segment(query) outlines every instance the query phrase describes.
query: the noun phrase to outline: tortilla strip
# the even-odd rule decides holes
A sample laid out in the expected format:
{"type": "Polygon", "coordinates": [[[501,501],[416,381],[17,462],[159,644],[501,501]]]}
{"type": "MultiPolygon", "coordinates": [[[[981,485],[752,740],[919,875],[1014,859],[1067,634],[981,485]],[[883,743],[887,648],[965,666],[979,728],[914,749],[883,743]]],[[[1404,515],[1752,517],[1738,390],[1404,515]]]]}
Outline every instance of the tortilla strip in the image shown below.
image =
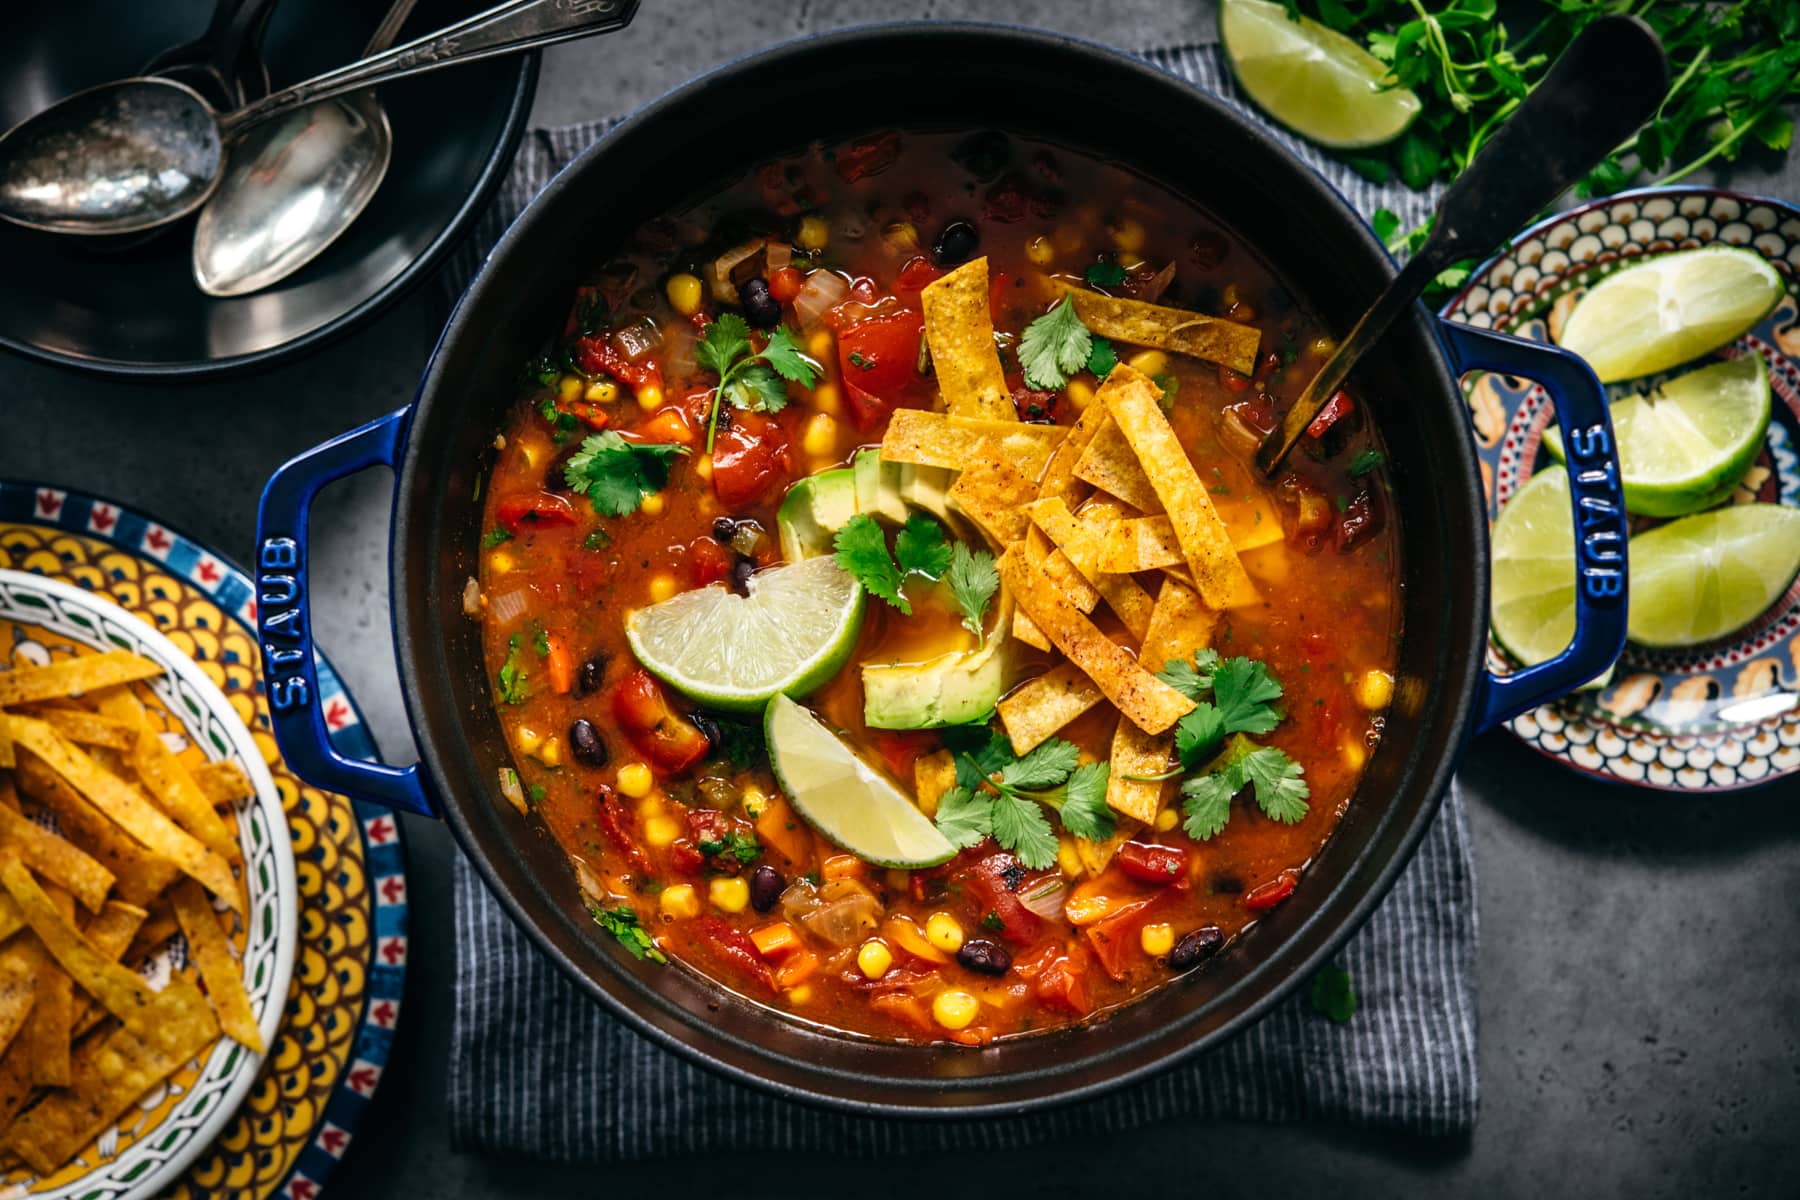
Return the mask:
{"type": "MultiPolygon", "coordinates": [[[[1170,768],[1175,744],[1173,732],[1149,734],[1122,718],[1113,735],[1106,802],[1114,810],[1146,824],[1154,821],[1172,781],[1129,778],[1161,774],[1170,768]]],[[[1166,577],[1162,584],[1139,659],[1159,671],[1169,660],[1190,658],[1195,651],[1209,644],[1220,616],[1205,606],[1193,590],[1166,577]]]]}
{"type": "Polygon", "coordinates": [[[1154,602],[1147,591],[1128,575],[1107,575],[1098,570],[1099,546],[1089,530],[1071,514],[1059,496],[1033,502],[1028,508],[1033,523],[1049,537],[1117,615],[1133,638],[1141,641],[1147,634],[1154,602]]]}
{"type": "Polygon", "coordinates": [[[1041,529],[1033,526],[1028,532],[1023,542],[1025,557],[1032,565],[1041,568],[1054,585],[1084,613],[1091,613],[1099,603],[1101,596],[1064,552],[1053,545],[1041,529]]]}
{"type": "Polygon", "coordinates": [[[991,310],[988,259],[981,257],[972,260],[927,285],[920,294],[925,334],[936,379],[948,412],[952,415],[1014,421],[1017,417],[994,338],[991,310]]]}
{"type": "Polygon", "coordinates": [[[62,660],[46,666],[18,668],[0,673],[0,707],[31,701],[82,694],[113,685],[158,676],[165,672],[158,663],[123,650],[62,660]]]}
{"type": "Polygon", "coordinates": [[[10,732],[10,728],[5,712],[0,709],[0,769],[12,769],[16,764],[15,752],[10,732]]]}
{"type": "Polygon", "coordinates": [[[1065,427],[962,417],[913,409],[898,409],[893,412],[879,451],[883,460],[962,470],[976,456],[984,439],[995,438],[1016,470],[1034,482],[1040,475],[1054,450],[1066,435],[1065,427]]]}
{"type": "MultiPolygon", "coordinates": [[[[69,1085],[71,1068],[72,982],[68,974],[56,963],[44,962],[39,970],[34,1004],[19,1038],[28,1062],[31,1082],[40,1086],[61,1087],[69,1085]]],[[[64,920],[74,921],[75,900],[67,891],[52,885],[44,890],[64,920]]]]}
{"type": "Polygon", "coordinates": [[[1162,505],[1136,458],[1129,443],[1109,414],[1109,418],[1095,434],[1078,460],[1075,469],[1076,476],[1137,509],[1151,513],[1161,512],[1162,505]]]}
{"type": "Polygon", "coordinates": [[[1221,318],[1129,299],[1109,297],[1059,281],[1053,281],[1071,296],[1077,313],[1093,333],[1121,342],[1185,354],[1228,367],[1244,375],[1253,374],[1261,336],[1259,329],[1221,318]]]}
{"type": "Polygon", "coordinates": [[[1099,392],[1130,444],[1170,519],[1203,600],[1213,609],[1226,609],[1258,603],[1261,599],[1230,542],[1230,537],[1207,492],[1158,403],[1160,392],[1149,378],[1122,363],[1114,369],[1099,392]]]}
{"type": "Polygon", "coordinates": [[[0,1047],[9,1047],[25,1025],[36,998],[36,981],[43,961],[42,948],[34,938],[25,937],[0,952],[0,1047]]]}
{"type": "Polygon", "coordinates": [[[1116,707],[1149,732],[1161,732],[1194,708],[1194,702],[1140,666],[1125,649],[1101,632],[1057,590],[1042,570],[1030,564],[1017,546],[1005,552],[998,564],[1002,580],[1010,589],[1016,602],[1064,655],[1083,671],[1116,707]]]}
{"type": "Polygon", "coordinates": [[[29,715],[42,720],[71,742],[128,751],[136,741],[136,727],[98,713],[81,710],[46,707],[29,715]]]}
{"type": "Polygon", "coordinates": [[[192,880],[184,880],[176,884],[172,896],[175,913],[221,1028],[227,1036],[259,1054],[265,1051],[265,1046],[243,981],[241,968],[219,919],[204,891],[192,880]]]}
{"type": "MultiPolygon", "coordinates": [[[[148,916],[144,909],[117,901],[109,901],[101,912],[89,921],[81,933],[99,954],[115,962],[122,959],[148,916]]],[[[77,1039],[107,1014],[91,996],[84,993],[75,999],[72,1033],[77,1039]]],[[[7,1122],[0,1112],[0,1128],[7,1122]]],[[[6,898],[11,903],[9,893],[6,898]]]]}
{"type": "Polygon", "coordinates": [[[102,714],[130,725],[135,733],[143,727],[146,722],[145,707],[134,691],[132,684],[126,683],[94,692],[89,698],[95,703],[102,714]]]}
{"type": "Polygon", "coordinates": [[[1063,662],[1018,687],[996,705],[997,712],[1010,740],[1015,755],[1022,756],[1103,700],[1103,693],[1080,669],[1070,662],[1063,662]]]}
{"type": "Polygon", "coordinates": [[[229,862],[241,859],[240,849],[230,830],[184,767],[158,734],[147,726],[139,733],[131,758],[140,780],[160,805],[164,813],[214,853],[229,862]]]}
{"type": "Polygon", "coordinates": [[[174,863],[241,914],[244,904],[229,863],[175,824],[126,782],[107,772],[43,723],[25,718],[10,717],[14,738],[47,764],[143,846],[174,863]]]}
{"type": "Polygon", "coordinates": [[[915,797],[919,809],[927,816],[935,816],[937,808],[943,794],[956,783],[955,756],[947,749],[941,749],[915,760],[914,767],[915,797]]]}
{"type": "Polygon", "coordinates": [[[189,772],[209,804],[215,807],[229,806],[254,796],[254,788],[243,768],[233,761],[223,760],[200,765],[189,772]]]}
{"type": "Polygon", "coordinates": [[[7,940],[24,927],[23,916],[8,897],[0,896],[0,943],[7,940]]]}
{"type": "Polygon", "coordinates": [[[1033,483],[1015,468],[996,439],[984,439],[958,474],[948,493],[949,501],[980,528],[998,551],[1022,538],[1029,523],[1019,507],[1033,495],[1033,483]]]}
{"type": "Polygon", "coordinates": [[[76,846],[25,817],[10,807],[0,806],[0,845],[17,853],[26,864],[49,880],[67,889],[91,912],[99,912],[114,883],[114,875],[99,862],[76,846]]]}
{"type": "MultiPolygon", "coordinates": [[[[1121,520],[1108,531],[1100,553],[1100,569],[1107,572],[1130,573],[1160,569],[1186,563],[1168,515],[1159,515],[1121,520]]],[[[1240,555],[1282,540],[1285,536],[1281,523],[1261,503],[1229,509],[1215,504],[1225,524],[1233,547],[1240,555]]]]}
{"type": "Polygon", "coordinates": [[[84,849],[115,876],[114,886],[121,901],[142,906],[154,900],[181,872],[175,864],[143,848],[39,758],[26,753],[20,756],[17,779],[27,794],[55,813],[67,839],[84,849]]]}
{"type": "Polygon", "coordinates": [[[171,908],[166,903],[154,911],[147,913],[126,953],[122,957],[128,962],[136,962],[148,956],[180,932],[179,924],[171,908]]]}
{"type": "Polygon", "coordinates": [[[1082,482],[1076,477],[1076,465],[1099,430],[1111,420],[1104,405],[1090,402],[1072,426],[1049,460],[1039,482],[1037,497],[1063,496],[1075,508],[1073,493],[1082,482]]]}
{"type": "Polygon", "coordinates": [[[1048,652],[1051,648],[1050,642],[1025,613],[1015,609],[1011,620],[1010,631],[1013,637],[1039,650],[1048,652]]]}

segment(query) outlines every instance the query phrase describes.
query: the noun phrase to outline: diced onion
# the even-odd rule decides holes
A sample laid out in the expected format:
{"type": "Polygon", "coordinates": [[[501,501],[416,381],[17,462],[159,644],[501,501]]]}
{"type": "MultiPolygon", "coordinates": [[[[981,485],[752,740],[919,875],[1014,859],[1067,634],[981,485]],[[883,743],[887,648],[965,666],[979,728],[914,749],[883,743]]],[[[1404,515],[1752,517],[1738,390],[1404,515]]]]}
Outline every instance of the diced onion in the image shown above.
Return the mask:
{"type": "Polygon", "coordinates": [[[816,326],[826,312],[849,297],[850,285],[842,276],[830,270],[821,269],[812,271],[794,301],[795,314],[804,332],[816,326]]]}
{"type": "Polygon", "coordinates": [[[653,352],[663,344],[663,334],[652,319],[645,317],[616,331],[612,339],[619,352],[630,362],[637,363],[653,352]]]}
{"type": "Polygon", "coordinates": [[[753,521],[738,522],[731,540],[732,548],[740,555],[754,557],[764,537],[762,529],[753,521]]]}
{"type": "Polygon", "coordinates": [[[485,615],[479,581],[471,575],[466,581],[462,595],[462,605],[465,616],[473,620],[480,620],[485,615]]]}
{"type": "Polygon", "coordinates": [[[1142,291],[1142,299],[1151,303],[1157,302],[1173,282],[1176,272],[1176,263],[1172,261],[1156,274],[1142,291]]]}
{"type": "Polygon", "coordinates": [[[579,889],[590,899],[599,903],[606,903],[610,898],[608,892],[591,868],[579,858],[573,858],[579,889]]]}
{"type": "Polygon", "coordinates": [[[664,372],[667,379],[676,380],[692,377],[697,371],[696,347],[697,336],[689,324],[685,321],[674,324],[665,337],[666,352],[664,362],[664,372]]]}
{"type": "Polygon", "coordinates": [[[510,767],[501,767],[499,771],[499,782],[502,795],[521,815],[527,815],[528,809],[523,788],[516,770],[510,767]]]}
{"type": "Polygon", "coordinates": [[[1039,880],[1023,884],[1017,892],[1021,904],[1036,915],[1047,920],[1056,920],[1062,917],[1064,905],[1068,890],[1066,883],[1058,875],[1047,875],[1039,880]]]}
{"type": "Polygon", "coordinates": [[[510,625],[526,613],[526,589],[520,588],[490,599],[488,606],[488,614],[501,626],[510,625]]]}
{"type": "Polygon", "coordinates": [[[793,254],[792,247],[786,243],[776,242],[770,242],[766,248],[765,254],[767,267],[772,272],[788,267],[791,263],[793,254]]]}
{"type": "Polygon", "coordinates": [[[801,922],[812,932],[835,946],[846,946],[863,939],[877,927],[883,910],[879,902],[866,893],[845,896],[801,917],[801,922]]]}

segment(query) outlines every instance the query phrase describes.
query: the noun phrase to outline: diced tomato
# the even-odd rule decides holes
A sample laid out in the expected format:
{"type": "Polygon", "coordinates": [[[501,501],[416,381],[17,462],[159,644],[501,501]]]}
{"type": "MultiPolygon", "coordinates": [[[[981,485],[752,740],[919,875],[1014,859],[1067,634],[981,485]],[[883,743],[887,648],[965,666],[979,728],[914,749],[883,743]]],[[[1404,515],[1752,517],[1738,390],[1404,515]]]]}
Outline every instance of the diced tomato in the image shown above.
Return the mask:
{"type": "Polygon", "coordinates": [[[908,309],[888,315],[862,320],[842,330],[837,338],[840,372],[850,404],[853,419],[859,429],[872,428],[884,420],[891,409],[898,406],[921,387],[916,368],[923,320],[919,312],[908,309]]]}
{"type": "Polygon", "coordinates": [[[1306,431],[1307,436],[1317,439],[1323,437],[1336,422],[1354,412],[1356,406],[1347,392],[1338,390],[1312,420],[1306,431]]]}
{"type": "Polygon", "coordinates": [[[1220,384],[1230,391],[1239,392],[1248,388],[1251,383],[1251,378],[1221,364],[1218,368],[1218,375],[1220,384]]]}
{"type": "Polygon", "coordinates": [[[785,304],[790,303],[798,296],[804,284],[804,275],[796,268],[790,266],[781,268],[773,272],[767,280],[771,297],[779,303],[785,304]]]}
{"type": "Polygon", "coordinates": [[[581,329],[583,309],[589,309],[598,289],[591,286],[584,286],[577,289],[575,298],[567,315],[562,336],[566,338],[575,335],[581,329]]]}
{"type": "Polygon", "coordinates": [[[1035,985],[1036,996],[1045,1003],[1062,1009],[1077,1017],[1085,1016],[1091,1009],[1086,978],[1088,958],[1084,955],[1058,956],[1039,973],[1035,985]]]}
{"type": "Polygon", "coordinates": [[[687,770],[705,757],[709,748],[708,739],[702,731],[670,707],[657,681],[646,671],[640,669],[628,675],[615,687],[612,704],[614,717],[635,748],[659,771],[672,774],[687,770]]]}
{"type": "Polygon", "coordinates": [[[924,1003],[916,997],[906,992],[892,991],[870,996],[868,1003],[871,1009],[883,1013],[920,1032],[930,1034],[941,1032],[932,1020],[924,1003]]]}
{"type": "Polygon", "coordinates": [[[1262,358],[1258,364],[1253,377],[1255,382],[1260,385],[1265,383],[1272,375],[1282,367],[1282,358],[1278,352],[1271,350],[1262,358]]]}
{"type": "Polygon", "coordinates": [[[1139,935],[1144,924],[1160,909],[1174,892],[1170,890],[1157,893],[1150,898],[1085,927],[1083,931],[1102,967],[1112,979],[1121,980],[1126,978],[1134,958],[1141,950],[1139,935]]]}
{"type": "Polygon", "coordinates": [[[915,297],[928,285],[944,274],[923,255],[918,255],[909,259],[902,267],[896,279],[895,288],[896,294],[903,297],[915,297]]]}
{"type": "Polygon", "coordinates": [[[553,402],[557,412],[567,414],[574,417],[593,430],[603,430],[610,422],[610,415],[604,407],[597,402],[580,398],[570,401],[559,397],[553,402]]]}
{"type": "Polygon", "coordinates": [[[1062,395],[1058,392],[1035,390],[1021,384],[1016,386],[1010,386],[1010,396],[1017,416],[1022,422],[1040,424],[1056,424],[1056,408],[1062,395]]]}
{"type": "Polygon", "coordinates": [[[1363,489],[1350,501],[1338,523],[1337,534],[1337,547],[1341,552],[1352,549],[1378,532],[1383,525],[1384,513],[1376,493],[1368,489],[1363,489]]]}
{"type": "Polygon", "coordinates": [[[912,780],[915,760],[930,751],[939,738],[934,732],[922,730],[910,731],[896,731],[869,729],[865,737],[890,773],[900,780],[912,780]]]}
{"type": "Polygon", "coordinates": [[[1024,219],[1030,207],[1029,181],[1019,173],[1013,172],[1004,176],[989,189],[984,198],[982,206],[982,215],[985,220],[1001,223],[1015,223],[1024,219]]]}
{"type": "Polygon", "coordinates": [[[675,405],[667,405],[660,409],[635,431],[638,436],[632,439],[654,443],[682,445],[691,445],[695,439],[693,429],[683,409],[675,405]]]}
{"type": "Polygon", "coordinates": [[[575,677],[575,662],[566,642],[558,635],[546,633],[546,672],[553,692],[560,695],[569,693],[573,688],[575,677]]]}
{"type": "Polygon", "coordinates": [[[635,365],[625,359],[605,337],[591,336],[577,339],[574,350],[577,365],[588,375],[607,374],[637,390],[649,383],[661,389],[663,382],[660,364],[653,359],[635,365]]]}
{"type": "Polygon", "coordinates": [[[1235,413],[1246,426],[1260,436],[1267,436],[1277,425],[1273,401],[1267,394],[1259,392],[1256,396],[1227,406],[1227,411],[1235,413]]]}
{"type": "Polygon", "coordinates": [[[1003,939],[1016,944],[1027,944],[1036,937],[1042,921],[1021,902],[1014,891],[1015,882],[1023,879],[1026,870],[1011,853],[995,853],[979,859],[966,874],[966,887],[981,912],[983,925],[998,926],[996,931],[1003,939]]]}
{"type": "Polygon", "coordinates": [[[1005,323],[1007,312],[1014,302],[1014,291],[1015,277],[1004,271],[997,271],[993,274],[990,284],[990,317],[997,326],[1005,323]]]}
{"type": "Polygon", "coordinates": [[[1290,896],[1295,890],[1297,883],[1297,872],[1290,869],[1283,872],[1275,878],[1252,889],[1242,897],[1241,904],[1247,910],[1260,913],[1270,910],[1290,896]]]}
{"type": "Polygon", "coordinates": [[[707,914],[693,919],[696,944],[773,991],[777,988],[773,974],[748,935],[739,930],[719,916],[707,914]]]}
{"type": "Polygon", "coordinates": [[[706,856],[688,839],[678,839],[669,846],[669,859],[672,867],[681,874],[692,875],[700,874],[706,864],[706,856]]]}
{"type": "Polygon", "coordinates": [[[901,135],[897,130],[859,139],[837,153],[834,163],[837,173],[847,183],[852,183],[885,170],[897,160],[902,149],[901,135]]]}
{"type": "Polygon", "coordinates": [[[599,785],[597,800],[597,817],[604,832],[637,871],[647,878],[653,870],[649,857],[631,832],[629,812],[615,791],[606,785],[599,785]]]}
{"type": "Polygon", "coordinates": [[[504,529],[516,535],[528,528],[543,528],[574,525],[576,521],[575,509],[566,497],[545,492],[503,498],[496,503],[496,518],[504,529]]]}
{"type": "Polygon", "coordinates": [[[1123,873],[1134,880],[1159,887],[1185,880],[1186,853],[1177,847],[1134,841],[1127,841],[1118,852],[1117,861],[1123,873]]]}
{"type": "Polygon", "coordinates": [[[702,587],[728,577],[731,573],[734,562],[733,552],[709,535],[703,535],[691,541],[686,549],[685,560],[695,587],[702,587]]]}
{"type": "Polygon", "coordinates": [[[756,501],[775,483],[786,479],[791,469],[786,437],[778,423],[758,413],[746,410],[734,410],[729,427],[717,433],[713,447],[713,488],[720,502],[729,507],[738,508],[756,501]]]}
{"type": "Polygon", "coordinates": [[[700,844],[721,842],[728,828],[727,820],[721,812],[715,809],[690,809],[687,814],[687,818],[690,834],[696,843],[700,844]]]}

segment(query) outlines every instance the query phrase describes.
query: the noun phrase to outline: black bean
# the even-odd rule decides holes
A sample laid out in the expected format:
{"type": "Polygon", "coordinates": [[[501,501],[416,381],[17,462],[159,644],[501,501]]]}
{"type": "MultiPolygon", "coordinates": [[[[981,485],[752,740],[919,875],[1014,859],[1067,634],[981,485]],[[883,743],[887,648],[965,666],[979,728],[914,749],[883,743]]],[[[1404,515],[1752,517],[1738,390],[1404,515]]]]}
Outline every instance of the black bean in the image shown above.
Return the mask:
{"type": "Polygon", "coordinates": [[[754,327],[769,329],[780,324],[782,317],[781,305],[771,295],[767,281],[758,275],[749,279],[739,286],[739,294],[746,317],[754,327]]]}
{"type": "Polygon", "coordinates": [[[1169,955],[1168,966],[1173,971],[1186,971],[1214,955],[1225,943],[1225,937],[1217,926],[1208,926],[1191,931],[1179,940],[1169,955]]]}
{"type": "Polygon", "coordinates": [[[730,544],[736,534],[737,522],[732,518],[725,515],[715,518],[710,531],[714,540],[722,544],[730,544]]]}
{"type": "Polygon", "coordinates": [[[729,586],[732,591],[740,596],[748,594],[748,582],[757,569],[757,565],[754,559],[740,555],[732,566],[729,586]]]}
{"type": "Polygon", "coordinates": [[[752,872],[749,882],[750,903],[756,912],[768,912],[779,899],[786,887],[786,881],[780,872],[765,863],[759,866],[752,872]]]}
{"type": "Polygon", "coordinates": [[[934,261],[942,268],[957,265],[973,258],[979,246],[979,232],[973,224],[964,220],[955,220],[948,223],[938,235],[933,244],[931,253],[934,261]]]}
{"type": "Polygon", "coordinates": [[[603,653],[595,655],[583,663],[578,670],[574,693],[578,697],[590,694],[601,687],[608,662],[608,656],[603,653]]]}
{"type": "Polygon", "coordinates": [[[1009,951],[998,943],[985,939],[972,939],[964,942],[957,954],[958,961],[967,969],[989,975],[1003,975],[1011,967],[1012,957],[1009,951]]]}
{"type": "Polygon", "coordinates": [[[575,721],[570,727],[569,736],[572,752],[577,761],[590,767],[602,767],[608,763],[608,754],[605,744],[591,721],[583,718],[575,721]]]}

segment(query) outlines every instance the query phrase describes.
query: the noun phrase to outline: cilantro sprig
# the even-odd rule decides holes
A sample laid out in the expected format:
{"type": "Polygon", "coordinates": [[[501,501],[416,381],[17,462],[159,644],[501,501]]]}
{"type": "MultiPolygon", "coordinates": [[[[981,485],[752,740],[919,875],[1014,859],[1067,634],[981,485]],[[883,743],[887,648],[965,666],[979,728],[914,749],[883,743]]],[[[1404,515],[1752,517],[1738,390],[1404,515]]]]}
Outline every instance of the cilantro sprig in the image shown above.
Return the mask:
{"type": "Polygon", "coordinates": [[[1086,367],[1093,348],[1091,333],[1076,311],[1071,297],[1066,295],[1059,303],[1027,326],[1019,343],[1018,354],[1025,381],[1029,387],[1040,390],[1056,390],[1065,386],[1070,376],[1086,367]]]}
{"type": "Polygon", "coordinates": [[[922,513],[914,512],[897,534],[890,554],[885,532],[873,517],[865,513],[856,514],[834,535],[835,560],[870,592],[908,616],[912,607],[901,589],[906,576],[917,574],[936,581],[956,566],[956,551],[967,552],[959,542],[952,548],[940,523],[922,513]]]}
{"type": "Polygon", "coordinates": [[[1105,801],[1109,769],[1105,763],[1080,764],[1078,747],[1062,739],[1050,738],[1023,756],[1014,756],[1006,737],[995,733],[983,745],[964,749],[957,763],[958,782],[940,797],[936,821],[945,837],[959,847],[974,846],[990,836],[1030,869],[1046,869],[1056,862],[1058,839],[1043,808],[1055,810],[1064,829],[1074,836],[1096,840],[1110,836],[1115,823],[1105,801]]]}
{"type": "Polygon", "coordinates": [[[565,481],[570,488],[589,497],[596,511],[606,515],[623,516],[636,511],[646,497],[660,491],[667,483],[670,460],[689,451],[679,445],[628,441],[618,432],[609,430],[588,437],[564,467],[565,481]]]}
{"type": "Polygon", "coordinates": [[[596,923],[613,935],[634,958],[659,963],[666,963],[666,957],[657,947],[650,933],[642,926],[635,910],[625,903],[609,910],[590,900],[589,910],[596,923]]]}
{"type": "Polygon", "coordinates": [[[998,572],[992,555],[986,551],[972,551],[959,541],[953,548],[949,565],[943,576],[963,617],[963,624],[978,638],[978,645],[985,643],[985,613],[999,585],[998,572]]]}
{"type": "Polygon", "coordinates": [[[706,447],[708,454],[713,449],[721,401],[738,408],[774,414],[787,405],[786,380],[811,388],[817,380],[817,369],[788,328],[779,325],[769,334],[762,350],[753,346],[749,324],[736,313],[725,313],[706,325],[694,354],[700,366],[720,376],[709,407],[706,447]]]}

